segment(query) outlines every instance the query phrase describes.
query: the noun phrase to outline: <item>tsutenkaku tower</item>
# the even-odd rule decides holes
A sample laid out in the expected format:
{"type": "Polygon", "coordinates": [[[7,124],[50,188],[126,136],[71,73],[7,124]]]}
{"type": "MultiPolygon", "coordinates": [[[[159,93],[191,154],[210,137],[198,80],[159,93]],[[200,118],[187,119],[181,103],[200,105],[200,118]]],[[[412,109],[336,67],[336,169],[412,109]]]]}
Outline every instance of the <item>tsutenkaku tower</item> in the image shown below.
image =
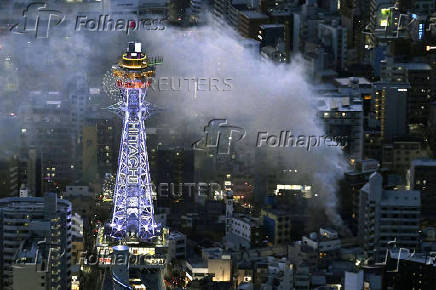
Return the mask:
{"type": "Polygon", "coordinates": [[[118,64],[112,67],[112,73],[115,78],[116,85],[120,92],[120,101],[109,108],[117,112],[123,119],[123,127],[120,146],[118,168],[114,193],[114,199],[111,227],[111,236],[117,239],[130,238],[136,238],[142,240],[146,240],[154,237],[158,227],[155,221],[152,196],[152,185],[150,177],[148,157],[146,143],[146,132],[144,122],[150,114],[151,104],[146,101],[146,93],[155,71],[155,65],[160,64],[160,60],[149,60],[144,52],[142,52],[141,43],[130,42],[127,52],[123,54],[118,64]]]}

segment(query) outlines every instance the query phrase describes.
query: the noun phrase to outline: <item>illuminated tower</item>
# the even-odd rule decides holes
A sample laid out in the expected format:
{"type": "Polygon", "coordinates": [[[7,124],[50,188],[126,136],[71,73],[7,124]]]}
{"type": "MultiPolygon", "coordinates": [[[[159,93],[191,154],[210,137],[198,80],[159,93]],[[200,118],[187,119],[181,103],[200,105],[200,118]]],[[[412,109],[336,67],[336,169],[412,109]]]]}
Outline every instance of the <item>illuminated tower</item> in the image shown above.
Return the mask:
{"type": "Polygon", "coordinates": [[[131,43],[118,64],[112,67],[112,73],[119,91],[120,101],[108,108],[119,114],[123,119],[123,127],[120,146],[118,168],[114,193],[114,204],[111,226],[111,236],[117,239],[130,238],[136,238],[140,240],[147,240],[156,235],[157,226],[154,217],[152,194],[152,185],[150,177],[148,157],[146,145],[146,132],[144,122],[151,113],[151,104],[146,101],[146,92],[155,71],[155,65],[159,64],[160,60],[149,60],[141,48],[141,43],[131,43]]]}

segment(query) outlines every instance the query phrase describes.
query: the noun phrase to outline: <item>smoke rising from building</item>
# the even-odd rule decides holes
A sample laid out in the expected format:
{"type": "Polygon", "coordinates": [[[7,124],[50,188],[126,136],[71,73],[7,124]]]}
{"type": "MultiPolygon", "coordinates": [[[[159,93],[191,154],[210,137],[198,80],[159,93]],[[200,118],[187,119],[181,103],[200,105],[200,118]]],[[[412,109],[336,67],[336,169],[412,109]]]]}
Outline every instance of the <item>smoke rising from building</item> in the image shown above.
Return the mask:
{"type": "MultiPolygon", "coordinates": [[[[46,39],[36,39],[31,35],[4,34],[0,39],[1,47],[0,56],[10,55],[19,70],[19,87],[16,92],[4,94],[17,107],[26,100],[29,90],[55,90],[66,91],[67,84],[74,83],[77,77],[86,76],[92,86],[101,86],[104,73],[111,69],[112,62],[125,47],[127,42],[137,40],[142,42],[148,54],[163,56],[164,63],[157,71],[158,77],[168,77],[169,81],[187,78],[193,80],[197,87],[201,78],[222,80],[227,79],[231,87],[227,90],[218,90],[208,84],[204,90],[188,88],[177,83],[170,85],[170,90],[150,90],[151,102],[164,109],[153,122],[155,126],[165,125],[185,133],[180,145],[185,146],[193,143],[202,135],[204,126],[212,119],[226,119],[232,125],[244,128],[248,136],[235,145],[236,150],[247,152],[255,152],[257,133],[261,131],[272,132],[291,130],[294,135],[316,136],[325,135],[317,119],[315,92],[305,77],[303,60],[297,58],[289,65],[278,65],[261,59],[254,49],[242,45],[247,41],[239,38],[229,28],[208,26],[183,30],[166,26],[166,30],[146,31],[128,35],[121,32],[95,32],[65,31],[69,26],[46,39]]],[[[314,190],[322,196],[326,206],[326,211],[334,223],[340,223],[340,219],[336,214],[336,179],[341,177],[346,165],[340,148],[322,146],[308,152],[305,148],[265,148],[261,150],[270,150],[279,155],[280,164],[270,164],[282,168],[296,169],[304,174],[304,179],[313,184],[314,190]]],[[[1,68],[0,74],[5,74],[1,68]]]]}

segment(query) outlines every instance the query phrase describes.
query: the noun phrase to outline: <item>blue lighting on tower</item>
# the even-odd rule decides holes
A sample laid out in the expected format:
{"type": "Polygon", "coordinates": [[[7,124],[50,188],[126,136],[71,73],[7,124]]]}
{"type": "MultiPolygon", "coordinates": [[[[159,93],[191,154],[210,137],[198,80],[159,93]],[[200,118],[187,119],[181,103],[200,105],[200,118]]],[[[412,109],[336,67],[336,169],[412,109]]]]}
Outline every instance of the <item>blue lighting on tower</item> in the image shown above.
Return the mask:
{"type": "Polygon", "coordinates": [[[114,193],[114,205],[111,226],[111,236],[117,239],[130,238],[137,238],[141,240],[147,240],[155,236],[158,226],[155,222],[152,195],[152,184],[150,176],[146,140],[146,132],[144,121],[150,116],[151,104],[146,101],[146,92],[155,70],[154,66],[159,62],[148,60],[146,55],[142,52],[140,43],[129,43],[129,47],[118,64],[112,68],[112,73],[116,80],[116,84],[120,91],[121,100],[109,108],[119,114],[123,119],[123,125],[119,155],[118,168],[114,193]]]}

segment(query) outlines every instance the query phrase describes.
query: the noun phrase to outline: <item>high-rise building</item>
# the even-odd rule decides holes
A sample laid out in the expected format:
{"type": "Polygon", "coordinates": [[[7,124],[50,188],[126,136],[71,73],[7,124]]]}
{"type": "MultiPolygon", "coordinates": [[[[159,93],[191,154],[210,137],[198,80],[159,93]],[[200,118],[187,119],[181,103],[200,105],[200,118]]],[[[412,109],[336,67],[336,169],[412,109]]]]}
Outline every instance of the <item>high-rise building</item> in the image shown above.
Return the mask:
{"type": "Polygon", "coordinates": [[[279,40],[280,39],[284,40],[285,34],[285,29],[283,24],[260,24],[259,27],[257,38],[260,42],[260,46],[261,48],[265,46],[276,46],[279,40]]]}
{"type": "Polygon", "coordinates": [[[194,182],[194,151],[188,148],[184,148],[167,146],[158,146],[157,150],[152,150],[150,161],[151,167],[151,175],[154,183],[157,187],[163,183],[174,184],[175,189],[173,190],[175,194],[182,196],[189,199],[193,199],[193,196],[188,196],[189,193],[187,188],[183,187],[182,193],[178,189],[180,185],[194,182]]]}
{"type": "Polygon", "coordinates": [[[339,24],[337,20],[333,20],[329,23],[319,24],[318,29],[318,37],[321,44],[329,55],[329,59],[331,62],[330,66],[337,71],[343,71],[347,62],[347,29],[339,24]]]}
{"type": "Polygon", "coordinates": [[[379,162],[376,160],[371,159],[367,160],[358,161],[353,165],[355,166],[354,170],[345,173],[344,176],[345,177],[344,184],[344,194],[340,197],[342,210],[341,211],[342,218],[345,220],[349,220],[351,217],[351,229],[355,232],[357,232],[358,224],[359,198],[360,189],[367,183],[370,175],[379,169],[379,162]]]}
{"type": "Polygon", "coordinates": [[[25,160],[26,164],[25,168],[26,168],[25,172],[26,184],[28,191],[32,196],[41,196],[42,190],[43,181],[42,176],[42,172],[41,155],[39,150],[35,147],[31,147],[28,151],[26,155],[27,156],[25,160]]]}
{"type": "Polygon", "coordinates": [[[397,83],[392,83],[378,82],[374,84],[374,91],[373,98],[375,102],[376,114],[376,118],[380,125],[380,137],[384,140],[389,142],[393,137],[402,137],[406,136],[408,132],[407,121],[407,92],[410,86],[407,82],[397,83]]]}
{"type": "Polygon", "coordinates": [[[89,102],[89,90],[87,77],[79,76],[74,79],[76,80],[69,87],[68,98],[70,103],[71,121],[72,126],[71,130],[72,146],[73,159],[75,166],[80,166],[82,145],[83,137],[83,127],[85,123],[87,106],[89,102]]]}
{"type": "Polygon", "coordinates": [[[349,158],[356,160],[362,159],[363,143],[363,111],[361,102],[353,103],[354,100],[350,97],[345,97],[329,96],[320,100],[318,108],[318,114],[324,125],[327,136],[331,136],[333,138],[340,138],[336,140],[337,144],[344,147],[344,151],[349,158]]]}
{"type": "Polygon", "coordinates": [[[404,174],[409,169],[411,165],[411,161],[415,159],[428,157],[427,150],[426,142],[422,138],[412,137],[405,138],[397,138],[393,139],[391,143],[385,144],[383,147],[383,153],[382,166],[391,170],[397,173],[404,174]]]}
{"type": "Polygon", "coordinates": [[[422,225],[429,225],[436,226],[436,160],[432,159],[417,159],[412,161],[410,167],[408,184],[409,184],[411,190],[419,190],[421,193],[421,215],[422,225]]]}
{"type": "Polygon", "coordinates": [[[382,9],[387,9],[394,6],[395,0],[371,0],[369,6],[369,18],[370,16],[369,23],[369,37],[366,44],[368,48],[374,48],[376,45],[376,31],[381,29],[383,30],[387,25],[387,20],[386,23],[382,17],[382,9]]]}
{"type": "Polygon", "coordinates": [[[71,129],[71,120],[70,107],[59,92],[49,92],[45,94],[38,92],[31,92],[30,101],[21,107],[20,113],[23,117],[21,128],[21,137],[22,159],[25,160],[32,157],[27,156],[29,148],[35,148],[41,163],[41,177],[43,181],[43,191],[49,189],[55,190],[71,182],[73,178],[72,148],[71,129]]]}
{"type": "Polygon", "coordinates": [[[92,112],[93,117],[87,119],[86,123],[83,128],[82,153],[83,181],[92,181],[95,177],[103,178],[108,173],[112,174],[115,173],[118,165],[118,154],[120,135],[120,126],[121,122],[112,114],[108,112],[92,112]]]}
{"type": "Polygon", "coordinates": [[[7,160],[4,161],[0,161],[0,196],[4,197],[9,196],[18,196],[19,190],[21,186],[25,181],[23,176],[21,163],[15,155],[7,160]]]}
{"type": "Polygon", "coordinates": [[[31,282],[39,289],[71,289],[71,245],[72,241],[71,220],[71,203],[65,200],[60,199],[53,193],[48,193],[43,197],[28,197],[24,198],[12,197],[0,199],[0,229],[1,233],[0,254],[0,284],[2,289],[26,289],[17,287],[13,283],[19,283],[20,287],[29,286],[31,282]],[[24,280],[28,279],[29,275],[41,277],[39,281],[24,280]],[[42,255],[38,256],[39,247],[42,255]],[[29,267],[30,263],[33,263],[33,267],[29,267]]]}
{"type": "Polygon", "coordinates": [[[383,178],[379,173],[375,172],[370,177],[368,183],[364,185],[360,192],[359,207],[359,234],[361,242],[367,256],[373,258],[376,262],[385,257],[388,245],[393,243],[397,246],[412,249],[418,245],[418,235],[421,203],[420,196],[420,192],[415,190],[387,190],[383,189],[383,178]]]}
{"type": "Polygon", "coordinates": [[[241,36],[254,39],[258,36],[259,25],[269,23],[269,19],[267,15],[253,10],[242,10],[244,11],[240,11],[240,18],[238,30],[241,35],[241,36]]]}
{"type": "Polygon", "coordinates": [[[169,23],[173,24],[174,25],[185,25],[189,22],[188,10],[190,6],[190,1],[188,0],[171,0],[170,2],[169,0],[168,19],[169,23]]]}
{"type": "Polygon", "coordinates": [[[386,57],[388,58],[381,63],[381,76],[382,80],[394,83],[408,83],[411,85],[407,90],[407,123],[411,134],[423,136],[425,135],[424,129],[428,124],[430,112],[430,105],[432,101],[432,69],[429,64],[421,62],[415,62],[411,61],[406,63],[395,62],[392,57],[386,57]]]}
{"type": "Polygon", "coordinates": [[[408,92],[408,122],[410,133],[417,135],[424,135],[423,129],[427,126],[429,120],[430,110],[430,106],[432,99],[432,69],[430,65],[423,63],[408,62],[410,63],[401,64],[407,72],[407,79],[411,86],[408,92]]]}

